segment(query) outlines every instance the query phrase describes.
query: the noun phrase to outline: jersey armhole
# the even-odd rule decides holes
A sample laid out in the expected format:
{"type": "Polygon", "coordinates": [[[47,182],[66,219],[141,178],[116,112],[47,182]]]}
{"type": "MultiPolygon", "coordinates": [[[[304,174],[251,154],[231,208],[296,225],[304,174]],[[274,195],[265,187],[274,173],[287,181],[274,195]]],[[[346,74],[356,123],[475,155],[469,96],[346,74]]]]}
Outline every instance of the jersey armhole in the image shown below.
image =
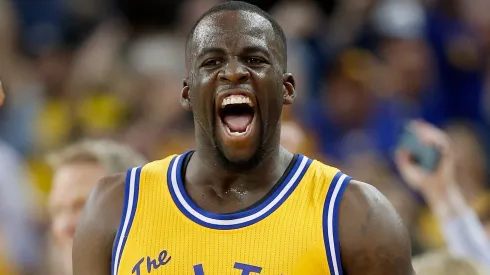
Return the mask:
{"type": "Polygon", "coordinates": [[[340,202],[343,194],[348,184],[352,178],[346,175],[341,172],[337,172],[332,181],[329,187],[326,198],[324,203],[322,221],[323,236],[325,248],[329,270],[332,275],[342,275],[342,268],[340,250],[340,244],[338,231],[339,211],[340,202]]]}
{"type": "Polygon", "coordinates": [[[118,275],[119,264],[123,253],[124,247],[132,225],[134,218],[138,202],[139,188],[140,173],[142,167],[137,167],[128,169],[126,173],[126,177],[124,187],[124,198],[123,209],[120,223],[114,243],[113,243],[111,267],[111,275],[118,275]]]}

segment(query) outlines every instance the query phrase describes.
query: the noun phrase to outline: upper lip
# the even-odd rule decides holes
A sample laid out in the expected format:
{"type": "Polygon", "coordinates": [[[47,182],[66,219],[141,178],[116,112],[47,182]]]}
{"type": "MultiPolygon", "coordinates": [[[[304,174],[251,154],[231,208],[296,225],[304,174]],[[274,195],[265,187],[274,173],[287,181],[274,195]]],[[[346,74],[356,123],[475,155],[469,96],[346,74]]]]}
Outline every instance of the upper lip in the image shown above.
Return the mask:
{"type": "Polygon", "coordinates": [[[231,95],[242,95],[248,97],[249,97],[252,102],[254,110],[257,106],[257,101],[255,95],[251,90],[244,88],[231,88],[229,89],[225,89],[217,95],[216,100],[216,106],[218,111],[220,110],[223,99],[231,95]]]}

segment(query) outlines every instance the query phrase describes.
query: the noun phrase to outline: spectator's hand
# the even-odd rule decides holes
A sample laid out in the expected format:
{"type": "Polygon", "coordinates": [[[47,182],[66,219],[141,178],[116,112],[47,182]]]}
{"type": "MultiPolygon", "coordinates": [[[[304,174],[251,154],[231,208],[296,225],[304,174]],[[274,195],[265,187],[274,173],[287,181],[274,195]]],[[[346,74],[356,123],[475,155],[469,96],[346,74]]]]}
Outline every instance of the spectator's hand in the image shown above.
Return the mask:
{"type": "Polygon", "coordinates": [[[426,123],[419,121],[414,121],[409,126],[422,143],[430,146],[434,146],[440,150],[441,154],[441,158],[437,168],[432,173],[425,170],[414,162],[411,157],[409,152],[403,148],[399,148],[396,153],[396,157],[395,161],[403,179],[414,189],[421,192],[426,199],[430,199],[438,200],[446,196],[450,189],[452,189],[455,185],[454,158],[450,146],[449,137],[442,131],[426,123]]]}

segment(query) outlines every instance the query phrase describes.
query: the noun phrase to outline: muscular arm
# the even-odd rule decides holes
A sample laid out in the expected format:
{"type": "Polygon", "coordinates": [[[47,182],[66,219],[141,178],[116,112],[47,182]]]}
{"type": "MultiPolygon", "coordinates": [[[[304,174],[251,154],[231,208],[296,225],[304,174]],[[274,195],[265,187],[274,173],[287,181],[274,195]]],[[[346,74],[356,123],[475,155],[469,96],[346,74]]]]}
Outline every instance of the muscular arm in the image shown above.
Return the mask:
{"type": "Polygon", "coordinates": [[[75,236],[73,248],[73,275],[111,275],[111,263],[112,247],[119,225],[121,216],[124,197],[124,175],[120,174],[103,178],[93,190],[86,204],[82,215],[78,224],[75,236]]]}
{"type": "Polygon", "coordinates": [[[410,275],[415,274],[411,262],[411,248],[409,235],[402,224],[401,220],[389,201],[375,188],[367,184],[352,180],[346,190],[340,204],[339,232],[342,263],[344,274],[353,275],[410,275]]]}

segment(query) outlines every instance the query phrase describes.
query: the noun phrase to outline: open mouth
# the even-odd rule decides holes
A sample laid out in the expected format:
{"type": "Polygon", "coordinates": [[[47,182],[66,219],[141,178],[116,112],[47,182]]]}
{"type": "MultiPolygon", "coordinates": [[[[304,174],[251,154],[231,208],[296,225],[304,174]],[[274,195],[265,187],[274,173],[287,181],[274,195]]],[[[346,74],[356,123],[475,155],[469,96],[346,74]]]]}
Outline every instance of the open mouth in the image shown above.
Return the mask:
{"type": "Polygon", "coordinates": [[[222,99],[221,105],[219,109],[218,114],[224,127],[226,130],[227,134],[234,136],[242,136],[247,134],[251,130],[251,126],[255,115],[255,111],[253,102],[249,97],[242,95],[230,95],[222,99]]]}

